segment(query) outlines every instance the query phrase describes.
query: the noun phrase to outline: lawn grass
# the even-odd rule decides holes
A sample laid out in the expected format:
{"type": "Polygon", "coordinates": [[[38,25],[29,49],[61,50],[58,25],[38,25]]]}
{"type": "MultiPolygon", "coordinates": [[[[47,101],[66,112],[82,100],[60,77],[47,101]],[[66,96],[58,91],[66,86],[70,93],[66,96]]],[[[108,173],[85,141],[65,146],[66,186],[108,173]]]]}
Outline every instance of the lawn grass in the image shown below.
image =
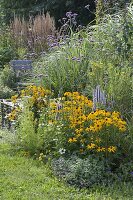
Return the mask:
{"type": "Polygon", "coordinates": [[[110,187],[98,186],[90,189],[86,189],[80,190],[77,188],[72,187],[67,185],[61,181],[60,181],[55,177],[47,166],[40,162],[27,157],[23,157],[19,154],[15,153],[10,144],[10,142],[13,142],[15,138],[13,133],[6,131],[0,131],[0,200],[128,200],[133,199],[133,192],[131,183],[125,183],[115,184],[110,187]]]}
{"type": "Polygon", "coordinates": [[[131,184],[115,184],[109,188],[101,187],[96,187],[91,189],[79,190],[69,186],[59,180],[53,176],[51,172],[46,165],[30,158],[23,157],[18,155],[14,155],[11,150],[9,144],[2,142],[0,142],[0,200],[128,200],[133,199],[133,192],[131,184]]]}

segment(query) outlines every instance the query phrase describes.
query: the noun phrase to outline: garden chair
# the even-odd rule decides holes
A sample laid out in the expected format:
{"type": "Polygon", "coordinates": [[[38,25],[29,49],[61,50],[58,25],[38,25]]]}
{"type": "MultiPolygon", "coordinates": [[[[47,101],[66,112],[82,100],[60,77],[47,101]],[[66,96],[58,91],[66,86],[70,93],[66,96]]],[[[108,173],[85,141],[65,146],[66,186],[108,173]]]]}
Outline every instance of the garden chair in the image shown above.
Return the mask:
{"type": "Polygon", "coordinates": [[[12,60],[10,63],[11,66],[16,76],[16,85],[18,90],[21,89],[23,89],[25,86],[29,85],[33,85],[33,83],[30,83],[30,79],[31,79],[33,75],[32,74],[32,68],[33,70],[32,64],[32,60],[12,60]]]}

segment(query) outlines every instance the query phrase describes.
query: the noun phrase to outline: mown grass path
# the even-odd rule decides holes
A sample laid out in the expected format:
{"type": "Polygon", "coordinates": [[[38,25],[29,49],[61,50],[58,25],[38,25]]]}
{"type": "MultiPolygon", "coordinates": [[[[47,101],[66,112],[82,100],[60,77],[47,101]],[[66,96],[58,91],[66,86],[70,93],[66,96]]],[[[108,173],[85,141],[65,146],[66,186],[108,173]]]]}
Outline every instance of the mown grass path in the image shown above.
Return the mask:
{"type": "Polygon", "coordinates": [[[106,188],[102,187],[85,190],[81,190],[70,187],[59,181],[53,176],[50,171],[45,165],[31,159],[11,154],[10,147],[6,144],[0,144],[0,200],[117,200],[128,200],[133,199],[132,185],[126,184],[121,186],[115,185],[110,188],[106,188]]]}

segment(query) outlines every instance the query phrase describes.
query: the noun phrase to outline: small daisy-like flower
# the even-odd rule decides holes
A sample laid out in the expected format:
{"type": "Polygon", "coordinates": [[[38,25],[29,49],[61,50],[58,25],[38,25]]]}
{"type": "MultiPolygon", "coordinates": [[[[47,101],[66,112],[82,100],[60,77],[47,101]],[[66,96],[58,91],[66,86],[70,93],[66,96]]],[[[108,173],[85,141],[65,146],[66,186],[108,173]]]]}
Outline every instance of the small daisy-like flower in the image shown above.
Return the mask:
{"type": "Polygon", "coordinates": [[[87,149],[93,149],[97,146],[93,143],[87,145],[87,149]]]}
{"type": "Polygon", "coordinates": [[[108,147],[107,151],[108,149],[108,153],[109,152],[115,153],[117,149],[117,147],[113,146],[109,146],[111,147],[108,147]]]}

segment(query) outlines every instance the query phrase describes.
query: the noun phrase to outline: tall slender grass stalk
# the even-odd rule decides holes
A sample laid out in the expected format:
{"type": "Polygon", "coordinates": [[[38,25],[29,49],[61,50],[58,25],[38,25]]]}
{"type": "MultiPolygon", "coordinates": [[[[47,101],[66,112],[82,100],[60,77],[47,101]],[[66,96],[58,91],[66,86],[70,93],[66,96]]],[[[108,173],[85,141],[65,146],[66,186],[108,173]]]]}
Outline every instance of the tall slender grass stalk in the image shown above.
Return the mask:
{"type": "Polygon", "coordinates": [[[53,18],[51,17],[50,17],[49,13],[46,13],[46,16],[45,14],[41,15],[38,15],[34,18],[30,17],[29,21],[25,21],[25,18],[21,19],[16,16],[15,16],[13,21],[10,24],[10,25],[12,36],[17,47],[18,48],[22,46],[28,48],[29,51],[34,52],[34,51],[38,53],[47,49],[47,39],[48,35],[55,34],[55,23],[53,18]]]}

